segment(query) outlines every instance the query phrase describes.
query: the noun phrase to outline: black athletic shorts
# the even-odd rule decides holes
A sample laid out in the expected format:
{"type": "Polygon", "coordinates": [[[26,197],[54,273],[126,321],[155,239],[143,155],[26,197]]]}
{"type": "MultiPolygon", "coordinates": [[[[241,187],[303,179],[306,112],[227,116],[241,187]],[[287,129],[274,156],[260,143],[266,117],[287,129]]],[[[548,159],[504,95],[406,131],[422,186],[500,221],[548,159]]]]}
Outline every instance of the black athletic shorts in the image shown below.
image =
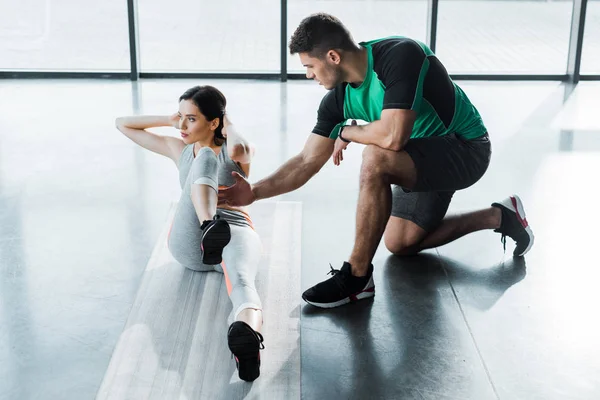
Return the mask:
{"type": "Polygon", "coordinates": [[[417,174],[417,181],[415,187],[409,191],[395,185],[392,188],[393,197],[392,216],[412,221],[428,232],[434,230],[445,216],[452,197],[455,191],[469,187],[475,183],[483,176],[487,169],[491,158],[491,144],[487,133],[479,138],[468,140],[454,134],[449,134],[444,136],[410,139],[404,149],[411,157],[416,166],[417,174]]]}

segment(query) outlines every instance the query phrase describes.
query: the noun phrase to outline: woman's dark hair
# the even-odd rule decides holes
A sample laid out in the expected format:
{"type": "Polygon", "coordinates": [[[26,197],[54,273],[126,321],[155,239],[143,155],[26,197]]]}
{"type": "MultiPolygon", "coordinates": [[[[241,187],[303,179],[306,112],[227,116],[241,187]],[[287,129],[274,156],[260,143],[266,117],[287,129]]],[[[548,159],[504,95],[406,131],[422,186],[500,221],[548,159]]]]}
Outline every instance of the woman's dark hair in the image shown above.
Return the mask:
{"type": "Polygon", "coordinates": [[[219,124],[215,131],[214,140],[215,145],[220,146],[226,141],[222,134],[223,123],[226,107],[226,99],[222,92],[221,92],[213,86],[206,85],[202,86],[196,86],[189,89],[179,98],[179,103],[183,100],[190,100],[197,106],[199,110],[209,122],[219,117],[219,124]]]}
{"type": "Polygon", "coordinates": [[[302,53],[308,53],[311,57],[322,58],[328,51],[333,49],[338,50],[355,51],[357,47],[349,31],[337,17],[324,13],[318,13],[309,16],[302,20],[292,36],[290,41],[289,48],[291,54],[302,53]]]}

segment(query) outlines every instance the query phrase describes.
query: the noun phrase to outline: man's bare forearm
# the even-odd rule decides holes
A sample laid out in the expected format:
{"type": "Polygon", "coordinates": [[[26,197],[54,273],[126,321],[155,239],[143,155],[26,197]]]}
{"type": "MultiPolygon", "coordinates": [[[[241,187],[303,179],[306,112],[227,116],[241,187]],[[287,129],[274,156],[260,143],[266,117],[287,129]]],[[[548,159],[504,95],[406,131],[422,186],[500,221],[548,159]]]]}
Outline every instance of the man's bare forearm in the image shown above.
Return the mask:
{"type": "Polygon", "coordinates": [[[381,119],[372,122],[362,126],[345,126],[342,132],[344,139],[359,143],[366,145],[375,145],[384,149],[398,152],[403,150],[411,136],[416,116],[416,112],[412,110],[396,109],[382,110],[381,119]]]}
{"type": "Polygon", "coordinates": [[[252,189],[257,200],[268,198],[290,192],[299,188],[311,179],[320,169],[321,165],[316,161],[307,161],[302,154],[298,155],[290,159],[271,175],[264,179],[254,184],[252,189]]]}
{"type": "Polygon", "coordinates": [[[346,126],[343,131],[343,137],[348,140],[365,145],[375,145],[386,150],[401,151],[401,146],[395,144],[394,137],[389,133],[385,131],[385,127],[381,121],[375,121],[366,125],[358,126],[346,126]]]}

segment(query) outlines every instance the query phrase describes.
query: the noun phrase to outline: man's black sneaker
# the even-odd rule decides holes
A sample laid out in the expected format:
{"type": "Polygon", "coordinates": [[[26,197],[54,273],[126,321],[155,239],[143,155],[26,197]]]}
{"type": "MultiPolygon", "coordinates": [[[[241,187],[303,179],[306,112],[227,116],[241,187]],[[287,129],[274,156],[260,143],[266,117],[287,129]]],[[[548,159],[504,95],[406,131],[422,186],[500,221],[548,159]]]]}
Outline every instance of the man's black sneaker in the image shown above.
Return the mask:
{"type": "Polygon", "coordinates": [[[228,222],[216,215],[215,215],[212,220],[207,220],[202,223],[201,228],[202,230],[201,247],[203,254],[203,263],[207,265],[216,265],[222,263],[222,252],[224,247],[230,242],[231,236],[230,228],[228,222]]]}
{"type": "Polygon", "coordinates": [[[263,337],[260,333],[255,331],[247,324],[241,321],[235,321],[230,326],[228,332],[228,345],[230,350],[235,358],[240,380],[251,382],[258,378],[260,374],[260,350],[264,349],[263,341],[263,337]]]}
{"type": "Polygon", "coordinates": [[[338,270],[331,268],[330,272],[333,276],[327,280],[320,283],[310,288],[303,293],[302,298],[308,303],[314,306],[324,308],[332,308],[336,307],[365,298],[371,297],[375,295],[375,288],[372,275],[373,273],[373,264],[370,265],[367,275],[363,277],[357,277],[352,275],[351,270],[351,266],[348,262],[344,262],[342,268],[338,270]]]}
{"type": "Polygon", "coordinates": [[[500,209],[502,213],[501,222],[501,226],[494,231],[502,234],[502,241],[505,249],[506,247],[506,236],[510,237],[515,241],[516,245],[513,256],[523,256],[530,250],[534,242],[534,235],[532,230],[527,221],[523,205],[521,200],[517,195],[513,195],[498,203],[493,203],[492,206],[500,209]]]}

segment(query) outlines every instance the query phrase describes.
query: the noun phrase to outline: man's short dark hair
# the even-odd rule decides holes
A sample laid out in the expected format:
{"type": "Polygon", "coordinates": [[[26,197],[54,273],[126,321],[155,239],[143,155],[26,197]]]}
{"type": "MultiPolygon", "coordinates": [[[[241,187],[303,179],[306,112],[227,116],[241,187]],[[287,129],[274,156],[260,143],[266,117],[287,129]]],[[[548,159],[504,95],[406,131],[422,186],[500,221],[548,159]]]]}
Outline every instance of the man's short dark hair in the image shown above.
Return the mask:
{"type": "Polygon", "coordinates": [[[318,13],[309,16],[302,20],[292,36],[289,46],[290,54],[303,53],[307,53],[312,57],[322,58],[330,49],[351,51],[356,50],[356,46],[350,33],[338,18],[326,13],[318,13]]]}

